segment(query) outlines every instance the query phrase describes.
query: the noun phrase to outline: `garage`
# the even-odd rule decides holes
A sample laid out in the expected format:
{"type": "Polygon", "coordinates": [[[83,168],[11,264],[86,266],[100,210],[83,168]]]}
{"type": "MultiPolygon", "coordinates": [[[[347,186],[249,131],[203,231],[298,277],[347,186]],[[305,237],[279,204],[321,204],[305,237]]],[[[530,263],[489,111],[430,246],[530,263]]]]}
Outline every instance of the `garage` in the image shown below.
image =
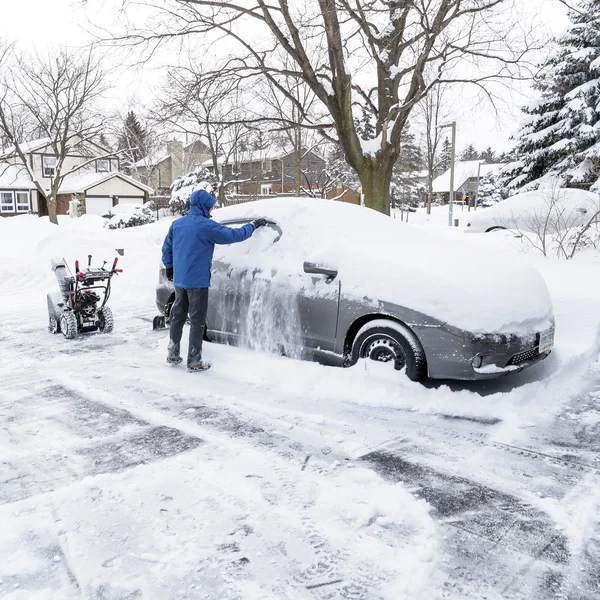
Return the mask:
{"type": "Polygon", "coordinates": [[[113,205],[113,201],[111,197],[96,197],[86,196],[85,204],[86,204],[86,214],[100,215],[101,216],[106,214],[112,209],[113,205]]]}
{"type": "Polygon", "coordinates": [[[149,187],[120,172],[94,173],[87,173],[83,172],[66,177],[59,191],[59,198],[61,197],[65,200],[59,204],[61,209],[59,214],[66,214],[71,199],[75,196],[85,198],[85,213],[103,216],[110,212],[115,205],[143,205],[153,190],[149,187]]]}
{"type": "Polygon", "coordinates": [[[118,197],[117,200],[117,204],[121,204],[119,205],[125,204],[134,205],[132,204],[142,205],[144,202],[144,196],[130,196],[126,197],[118,197]]]}

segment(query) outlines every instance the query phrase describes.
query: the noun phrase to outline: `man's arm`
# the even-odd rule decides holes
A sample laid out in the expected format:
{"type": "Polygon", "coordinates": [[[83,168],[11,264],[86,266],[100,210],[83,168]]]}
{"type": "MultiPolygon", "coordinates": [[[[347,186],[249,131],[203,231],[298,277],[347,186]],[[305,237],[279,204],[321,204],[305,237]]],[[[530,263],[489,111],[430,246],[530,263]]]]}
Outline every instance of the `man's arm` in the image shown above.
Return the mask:
{"type": "Polygon", "coordinates": [[[173,241],[172,226],[171,226],[165,239],[162,248],[162,261],[165,267],[169,269],[173,267],[173,241]]]}
{"type": "Polygon", "coordinates": [[[228,244],[240,242],[245,240],[252,236],[256,228],[255,224],[249,223],[239,228],[234,228],[228,227],[210,220],[211,226],[209,234],[211,241],[217,244],[228,244]]]}

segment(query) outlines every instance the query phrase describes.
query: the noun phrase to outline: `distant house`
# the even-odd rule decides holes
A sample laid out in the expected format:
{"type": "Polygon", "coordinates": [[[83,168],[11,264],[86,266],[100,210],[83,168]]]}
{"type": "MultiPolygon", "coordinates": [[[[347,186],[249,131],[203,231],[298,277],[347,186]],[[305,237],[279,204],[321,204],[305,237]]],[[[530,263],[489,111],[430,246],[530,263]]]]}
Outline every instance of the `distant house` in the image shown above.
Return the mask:
{"type": "MultiPolygon", "coordinates": [[[[91,160],[94,155],[106,155],[109,151],[91,142],[85,142],[73,147],[63,162],[63,173],[76,169],[63,180],[57,196],[57,214],[66,214],[71,200],[76,195],[86,203],[86,212],[94,214],[104,214],[111,207],[117,204],[130,202],[143,203],[152,192],[151,188],[138,182],[119,172],[119,159],[114,157],[91,160]]],[[[48,214],[45,195],[39,193],[30,175],[13,148],[8,148],[0,151],[0,216],[10,216],[31,212],[43,216],[48,214]]],[[[21,144],[21,148],[26,157],[29,168],[47,190],[50,186],[51,178],[56,170],[57,158],[52,149],[48,137],[21,144]]]]}
{"type": "MultiPolygon", "coordinates": [[[[224,164],[224,159],[219,159],[219,168],[224,181],[228,186],[228,192],[237,197],[261,198],[271,196],[289,196],[297,194],[297,160],[295,151],[276,148],[240,152],[230,163],[224,164]]],[[[326,170],[326,160],[315,151],[303,149],[300,163],[301,175],[300,185],[305,194],[312,194],[319,196],[321,191],[327,187],[326,197],[335,198],[357,204],[361,202],[359,192],[340,186],[330,185],[326,170]]],[[[207,160],[202,165],[209,170],[213,171],[213,161],[207,160]]]]}
{"type": "MultiPolygon", "coordinates": [[[[463,193],[472,198],[477,194],[480,179],[490,173],[498,171],[505,165],[501,164],[485,164],[480,160],[472,161],[456,161],[454,173],[454,190],[456,199],[461,199],[463,193]]],[[[451,170],[449,169],[435,179],[432,184],[433,192],[439,200],[443,198],[448,201],[450,193],[450,184],[451,170]]]]}
{"type": "Polygon", "coordinates": [[[166,147],[149,156],[143,158],[135,163],[133,176],[139,178],[140,181],[156,190],[157,195],[169,195],[171,186],[176,179],[202,165],[210,156],[210,152],[207,146],[199,140],[186,145],[179,141],[172,140],[166,143],[166,147]]]}

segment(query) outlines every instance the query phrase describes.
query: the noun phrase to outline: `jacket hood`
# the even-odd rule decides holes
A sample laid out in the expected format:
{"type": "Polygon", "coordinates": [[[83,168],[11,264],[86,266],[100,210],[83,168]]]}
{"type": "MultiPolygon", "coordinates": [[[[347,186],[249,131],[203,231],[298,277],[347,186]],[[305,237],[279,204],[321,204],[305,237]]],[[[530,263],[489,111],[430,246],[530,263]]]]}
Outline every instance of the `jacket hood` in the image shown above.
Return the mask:
{"type": "Polygon", "coordinates": [[[194,214],[199,214],[207,218],[210,218],[210,209],[218,202],[215,198],[205,190],[196,190],[191,194],[190,203],[190,209],[189,213],[194,214]]]}

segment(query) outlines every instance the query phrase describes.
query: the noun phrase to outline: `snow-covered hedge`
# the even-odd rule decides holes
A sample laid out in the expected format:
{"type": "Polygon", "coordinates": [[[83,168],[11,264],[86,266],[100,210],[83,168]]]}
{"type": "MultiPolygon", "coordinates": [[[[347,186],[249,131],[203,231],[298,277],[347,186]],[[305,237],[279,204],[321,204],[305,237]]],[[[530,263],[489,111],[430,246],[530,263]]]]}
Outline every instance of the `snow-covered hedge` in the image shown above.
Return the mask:
{"type": "Polygon", "coordinates": [[[171,192],[170,207],[173,213],[183,215],[189,210],[191,194],[197,190],[203,189],[214,195],[217,192],[219,183],[217,176],[203,167],[200,167],[192,172],[175,180],[171,187],[171,192]]]}
{"type": "Polygon", "coordinates": [[[154,213],[148,206],[136,204],[122,204],[114,207],[103,217],[106,219],[105,226],[111,229],[117,229],[133,227],[147,224],[155,222],[156,218],[154,213]]]}

